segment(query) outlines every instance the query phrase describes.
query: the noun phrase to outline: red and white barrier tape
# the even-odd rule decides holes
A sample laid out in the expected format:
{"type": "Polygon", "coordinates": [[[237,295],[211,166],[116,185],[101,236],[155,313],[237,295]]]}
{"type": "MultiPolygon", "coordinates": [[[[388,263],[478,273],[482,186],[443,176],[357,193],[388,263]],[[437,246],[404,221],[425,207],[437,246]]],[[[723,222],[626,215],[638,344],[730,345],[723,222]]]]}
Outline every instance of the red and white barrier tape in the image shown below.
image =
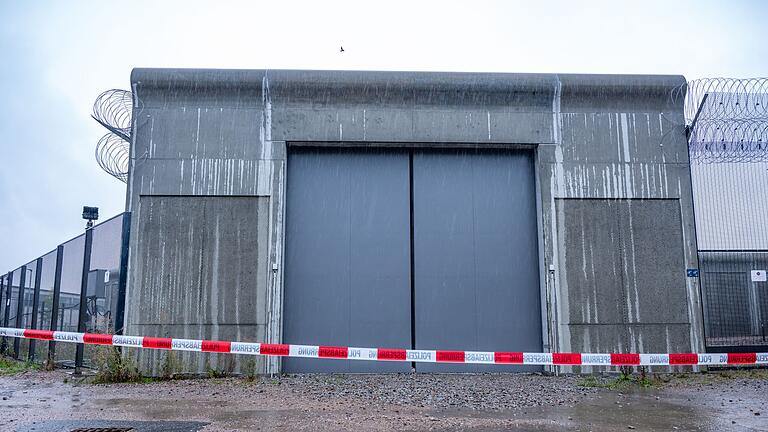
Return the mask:
{"type": "Polygon", "coordinates": [[[77,343],[171,350],[311,358],[322,358],[379,361],[431,362],[444,363],[547,365],[633,366],[706,365],[768,365],[768,353],[725,353],[631,354],[545,353],[473,351],[423,350],[275,344],[163,338],[23,329],[10,328],[0,328],[0,336],[77,343]]]}

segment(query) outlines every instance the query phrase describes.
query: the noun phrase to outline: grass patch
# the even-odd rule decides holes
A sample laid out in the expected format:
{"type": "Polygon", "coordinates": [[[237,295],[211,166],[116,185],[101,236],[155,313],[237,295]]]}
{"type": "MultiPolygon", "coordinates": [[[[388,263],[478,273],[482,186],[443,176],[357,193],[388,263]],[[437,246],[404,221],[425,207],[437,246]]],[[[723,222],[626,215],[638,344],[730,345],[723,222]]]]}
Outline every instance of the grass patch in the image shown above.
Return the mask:
{"type": "Polygon", "coordinates": [[[172,351],[167,351],[161,368],[161,374],[162,378],[167,379],[175,379],[178,371],[181,370],[181,365],[179,361],[176,356],[176,353],[172,351]]]}
{"type": "Polygon", "coordinates": [[[208,367],[207,370],[207,377],[210,379],[220,379],[225,378],[229,376],[230,375],[225,372],[214,368],[208,367]]]}
{"type": "Polygon", "coordinates": [[[107,347],[100,347],[94,358],[98,369],[93,381],[93,383],[100,384],[134,382],[145,382],[145,377],[142,376],[138,369],[134,360],[126,356],[122,356],[116,347],[111,346],[107,347]]]}
{"type": "Polygon", "coordinates": [[[712,385],[735,380],[754,380],[761,381],[768,380],[768,369],[761,368],[757,368],[753,366],[737,366],[725,369],[720,369],[712,368],[708,371],[704,371],[698,374],[674,374],[668,381],[674,379],[684,383],[691,382],[699,384],[712,385]]]}
{"type": "Polygon", "coordinates": [[[731,369],[716,371],[710,371],[709,374],[716,374],[719,378],[724,380],[739,379],[747,379],[768,380],[768,369],[760,368],[755,368],[751,366],[750,367],[746,367],[731,369]]]}
{"type": "Polygon", "coordinates": [[[256,380],[257,376],[257,370],[256,361],[253,359],[247,359],[243,365],[243,370],[245,378],[247,382],[252,382],[256,380]]]}
{"type": "Polygon", "coordinates": [[[600,380],[594,376],[590,375],[583,378],[581,380],[578,385],[582,387],[591,388],[602,388],[604,387],[604,383],[600,380]]]}
{"type": "Polygon", "coordinates": [[[587,376],[578,384],[583,387],[592,388],[602,388],[612,390],[627,390],[633,388],[652,388],[660,386],[662,382],[658,377],[650,378],[643,374],[639,375],[622,374],[615,378],[607,379],[603,379],[593,376],[587,376]]]}
{"type": "Polygon", "coordinates": [[[30,371],[40,370],[40,366],[34,363],[27,361],[19,361],[11,359],[4,358],[0,358],[0,376],[5,376],[14,375],[30,371]]]}

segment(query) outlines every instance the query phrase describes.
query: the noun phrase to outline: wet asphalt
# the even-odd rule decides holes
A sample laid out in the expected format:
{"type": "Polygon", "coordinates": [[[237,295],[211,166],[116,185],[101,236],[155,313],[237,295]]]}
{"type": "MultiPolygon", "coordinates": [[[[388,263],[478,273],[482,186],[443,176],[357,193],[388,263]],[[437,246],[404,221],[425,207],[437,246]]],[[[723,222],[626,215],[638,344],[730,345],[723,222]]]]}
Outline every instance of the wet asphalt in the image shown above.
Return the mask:
{"type": "Polygon", "coordinates": [[[412,374],[390,375],[304,375],[277,377],[177,380],[139,384],[94,385],[76,380],[61,372],[30,372],[0,379],[0,431],[70,431],[79,427],[133,427],[135,432],[147,431],[328,430],[535,431],[595,431],[640,430],[697,431],[768,431],[768,371],[758,370],[660,376],[647,387],[634,383],[615,383],[615,377],[549,376],[525,374],[468,374],[446,375],[412,374]]]}

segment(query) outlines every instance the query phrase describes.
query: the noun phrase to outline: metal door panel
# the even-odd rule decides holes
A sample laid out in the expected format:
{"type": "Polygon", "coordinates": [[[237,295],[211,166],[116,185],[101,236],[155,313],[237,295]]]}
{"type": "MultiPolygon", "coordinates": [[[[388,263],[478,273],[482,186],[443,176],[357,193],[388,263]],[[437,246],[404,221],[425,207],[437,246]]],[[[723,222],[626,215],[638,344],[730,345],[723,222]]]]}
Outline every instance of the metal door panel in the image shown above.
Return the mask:
{"type": "MultiPolygon", "coordinates": [[[[417,349],[496,350],[541,352],[542,344],[534,173],[531,153],[520,151],[461,151],[414,152],[413,174],[415,334],[417,349]]],[[[541,368],[487,365],[454,365],[419,363],[416,370],[443,372],[534,370],[541,368]]]]}
{"type": "MultiPolygon", "coordinates": [[[[409,170],[408,153],[402,152],[367,150],[318,149],[291,149],[288,164],[285,276],[284,294],[283,339],[285,343],[369,347],[409,347],[411,338],[410,311],[410,261],[409,170]]],[[[285,358],[283,372],[402,372],[410,370],[410,364],[358,361],[285,358]]]]}

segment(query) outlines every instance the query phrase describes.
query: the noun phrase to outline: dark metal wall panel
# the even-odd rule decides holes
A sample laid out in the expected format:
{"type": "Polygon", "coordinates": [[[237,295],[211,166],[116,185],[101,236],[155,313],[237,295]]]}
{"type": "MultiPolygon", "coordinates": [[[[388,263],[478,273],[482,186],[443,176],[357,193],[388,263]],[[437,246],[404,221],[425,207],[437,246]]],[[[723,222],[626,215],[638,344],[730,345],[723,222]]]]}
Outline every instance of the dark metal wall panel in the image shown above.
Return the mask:
{"type": "Polygon", "coordinates": [[[5,275],[0,276],[0,323],[4,323],[6,296],[5,279],[5,275]]]}
{"type": "MultiPolygon", "coordinates": [[[[542,348],[541,315],[534,174],[532,153],[521,151],[496,152],[464,150],[415,152],[413,162],[414,264],[416,348],[492,351],[525,351],[540,352],[542,348]]],[[[418,371],[480,371],[525,370],[521,367],[480,366],[418,363],[418,371]]]]}
{"type": "MultiPolygon", "coordinates": [[[[344,150],[293,149],[289,156],[288,165],[285,275],[283,321],[283,339],[285,343],[375,347],[409,347],[411,338],[410,311],[409,192],[409,169],[408,152],[344,150]]],[[[360,372],[409,371],[411,366],[406,363],[392,363],[286,358],[283,364],[283,372],[360,372]]]]}

